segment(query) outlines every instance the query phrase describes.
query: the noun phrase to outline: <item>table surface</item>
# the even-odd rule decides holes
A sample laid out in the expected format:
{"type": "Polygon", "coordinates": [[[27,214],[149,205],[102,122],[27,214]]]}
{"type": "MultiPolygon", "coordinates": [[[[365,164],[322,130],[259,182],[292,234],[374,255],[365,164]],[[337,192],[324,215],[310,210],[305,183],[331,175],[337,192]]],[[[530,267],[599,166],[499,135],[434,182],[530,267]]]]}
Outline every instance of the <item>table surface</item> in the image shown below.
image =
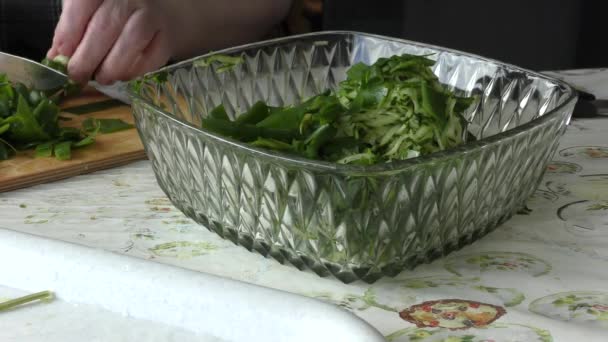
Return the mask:
{"type": "MultiPolygon", "coordinates": [[[[361,283],[345,285],[334,279],[322,278],[249,252],[222,239],[193,222],[172,206],[157,184],[149,162],[139,162],[123,167],[0,195],[0,227],[85,245],[322,299],[351,310],[381,331],[391,341],[570,341],[585,334],[588,341],[606,341],[608,330],[608,118],[572,120],[540,186],[523,211],[478,242],[431,264],[421,266],[391,279],[383,279],[372,285],[361,283]]],[[[601,97],[608,98],[608,69],[571,71],[555,74],[601,97]]]]}

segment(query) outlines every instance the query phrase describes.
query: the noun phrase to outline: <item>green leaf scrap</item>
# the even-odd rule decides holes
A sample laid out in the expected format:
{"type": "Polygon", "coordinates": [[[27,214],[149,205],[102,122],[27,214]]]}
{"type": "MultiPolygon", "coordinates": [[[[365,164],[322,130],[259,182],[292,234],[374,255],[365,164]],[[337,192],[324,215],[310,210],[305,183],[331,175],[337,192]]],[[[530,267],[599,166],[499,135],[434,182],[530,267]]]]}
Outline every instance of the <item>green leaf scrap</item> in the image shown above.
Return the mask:
{"type": "Polygon", "coordinates": [[[97,133],[108,134],[130,129],[134,127],[133,125],[126,122],[120,119],[105,119],[87,118],[83,123],[83,130],[88,133],[97,133]]]}
{"type": "Polygon", "coordinates": [[[226,71],[233,70],[237,66],[245,62],[243,56],[231,56],[220,54],[216,54],[201,59],[194,62],[194,65],[200,67],[209,67],[214,64],[218,66],[216,70],[219,74],[226,71]]]}

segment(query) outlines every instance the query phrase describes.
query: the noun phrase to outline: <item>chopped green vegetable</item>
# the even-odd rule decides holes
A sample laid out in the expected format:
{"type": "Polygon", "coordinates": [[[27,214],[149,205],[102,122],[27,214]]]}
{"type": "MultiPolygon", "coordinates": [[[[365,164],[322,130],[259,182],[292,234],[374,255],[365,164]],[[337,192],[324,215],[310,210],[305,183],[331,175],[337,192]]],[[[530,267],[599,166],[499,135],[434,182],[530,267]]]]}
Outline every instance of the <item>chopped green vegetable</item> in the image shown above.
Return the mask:
{"type": "Polygon", "coordinates": [[[63,112],[79,115],[90,114],[90,113],[102,111],[126,105],[122,101],[114,99],[110,99],[97,102],[89,103],[72,107],[62,109],[63,112]]]}
{"type": "Polygon", "coordinates": [[[56,136],[60,130],[58,117],[60,110],[57,105],[56,105],[48,99],[45,98],[39,101],[33,112],[34,117],[41,127],[48,135],[52,136],[56,136]]]}
{"type": "MultiPolygon", "coordinates": [[[[25,85],[20,83],[11,83],[6,74],[0,74],[0,161],[9,159],[20,150],[35,149],[35,158],[46,158],[54,156],[59,160],[66,160],[71,158],[71,152],[73,148],[81,148],[93,144],[97,135],[116,132],[132,128],[132,125],[118,119],[86,119],[81,129],[60,126],[60,122],[67,119],[59,116],[60,110],[57,103],[60,99],[78,91],[80,86],[70,81],[60,88],[45,92],[29,88],[25,85]]],[[[67,70],[68,58],[60,56],[52,60],[44,60],[43,64],[65,73],[67,70]]],[[[115,106],[115,101],[110,104],[115,106]]]]}
{"type": "Polygon", "coordinates": [[[9,81],[7,76],[3,74],[0,74],[0,118],[8,117],[11,113],[15,102],[15,90],[11,85],[9,81]]]}
{"type": "Polygon", "coordinates": [[[294,138],[298,137],[297,131],[292,130],[268,128],[264,127],[259,127],[255,125],[245,124],[236,124],[236,123],[219,119],[210,118],[202,119],[202,126],[206,129],[222,135],[243,141],[251,142],[259,138],[272,139],[286,142],[290,142],[294,138]]]}
{"type": "Polygon", "coordinates": [[[47,142],[36,146],[35,151],[35,157],[38,158],[45,158],[52,157],[53,153],[53,150],[54,142],[47,142]]]}
{"type": "Polygon", "coordinates": [[[316,159],[319,157],[319,153],[320,148],[334,137],[337,131],[332,125],[328,124],[324,124],[318,128],[306,139],[304,143],[306,147],[305,152],[304,151],[305,156],[311,159],[316,159]]]}
{"type": "Polygon", "coordinates": [[[229,118],[223,105],[220,105],[212,110],[210,113],[210,117],[214,119],[223,120],[229,120],[229,118]]]}
{"type": "Polygon", "coordinates": [[[282,109],[278,109],[274,111],[268,117],[261,121],[256,124],[257,127],[270,128],[275,129],[296,130],[300,129],[302,120],[303,120],[306,113],[306,107],[300,106],[298,107],[290,107],[282,109]]]}
{"type": "Polygon", "coordinates": [[[150,77],[158,84],[162,84],[164,83],[168,80],[169,76],[169,75],[167,71],[163,71],[155,73],[150,77]]]}
{"type": "Polygon", "coordinates": [[[90,135],[81,140],[72,144],[73,149],[74,148],[78,148],[85,147],[91,145],[95,143],[95,137],[94,135],[90,135]]]}
{"type": "Polygon", "coordinates": [[[48,67],[56,70],[62,73],[67,74],[67,69],[69,62],[69,58],[65,56],[60,55],[52,59],[45,58],[42,62],[42,64],[48,67]]]}
{"type": "Polygon", "coordinates": [[[99,133],[106,134],[113,133],[133,128],[134,126],[122,120],[118,119],[103,119],[87,118],[83,123],[83,128],[85,132],[90,133],[99,133]]]}
{"type": "Polygon", "coordinates": [[[81,139],[82,135],[82,133],[78,128],[70,127],[62,127],[59,134],[59,138],[62,140],[69,140],[73,141],[81,139]]]}
{"type": "MultiPolygon", "coordinates": [[[[355,64],[347,72],[347,79],[340,84],[337,90],[324,92],[297,105],[276,108],[262,102],[256,102],[248,111],[237,116],[234,121],[230,121],[222,105],[215,108],[203,122],[204,129],[263,148],[295,154],[308,158],[347,164],[369,165],[377,163],[411,158],[455,147],[463,143],[466,132],[466,122],[462,113],[471,106],[474,99],[458,97],[440,82],[431,69],[435,62],[426,56],[404,55],[381,58],[373,65],[355,64]],[[274,136],[265,129],[283,133],[274,136]]],[[[208,66],[214,61],[225,60],[219,56],[213,59],[200,61],[197,65],[208,66]]]]}
{"type": "Polygon", "coordinates": [[[0,124],[4,125],[8,123],[11,127],[8,132],[10,140],[19,143],[36,142],[40,142],[48,140],[51,138],[48,132],[46,132],[36,118],[25,98],[20,93],[18,96],[18,103],[16,111],[13,115],[5,119],[0,124]]]}
{"type": "MultiPolygon", "coordinates": [[[[82,89],[82,85],[78,84],[71,80],[68,80],[65,84],[58,88],[49,90],[45,92],[47,97],[49,97],[52,101],[57,102],[62,98],[72,96],[78,94],[82,89]]],[[[46,66],[56,70],[66,75],[68,71],[69,58],[66,56],[60,55],[53,58],[55,59],[50,60],[46,57],[41,63],[46,66]]]]}
{"type": "Polygon", "coordinates": [[[360,139],[368,145],[372,152],[383,160],[391,160],[406,159],[455,147],[463,143],[463,134],[465,122],[461,113],[472,104],[472,99],[463,99],[456,96],[440,83],[430,68],[435,62],[423,56],[402,55],[379,59],[373,66],[358,66],[341,85],[337,93],[341,102],[352,110],[348,114],[341,117],[339,126],[342,130],[342,134],[360,139]],[[459,112],[454,110],[457,105],[459,112]]]}
{"type": "Polygon", "coordinates": [[[70,141],[66,141],[58,143],[54,147],[54,152],[56,159],[61,160],[67,160],[71,159],[71,154],[72,142],[70,141]]]}
{"type": "Polygon", "coordinates": [[[234,69],[238,65],[244,63],[244,59],[240,56],[230,56],[219,54],[215,54],[199,60],[194,63],[195,66],[204,67],[208,67],[214,64],[218,65],[217,71],[219,73],[234,69]]]}
{"type": "Polygon", "coordinates": [[[29,89],[24,84],[19,82],[14,85],[14,88],[15,96],[17,96],[21,95],[23,98],[28,99],[29,97],[29,89]]]}
{"type": "Polygon", "coordinates": [[[270,110],[268,106],[263,102],[259,101],[252,106],[249,111],[243,114],[236,119],[235,122],[241,124],[257,124],[261,121],[267,118],[270,114],[270,110]]]}
{"type": "Polygon", "coordinates": [[[3,302],[0,303],[0,311],[4,311],[13,309],[22,305],[38,301],[51,301],[54,297],[53,293],[49,291],[40,292],[15,299],[14,299],[3,302]]]}
{"type": "Polygon", "coordinates": [[[0,127],[0,135],[1,135],[9,130],[11,126],[10,123],[6,123],[1,126],[0,127]]]}
{"type": "Polygon", "coordinates": [[[261,137],[251,143],[253,146],[265,148],[273,150],[284,151],[291,151],[293,150],[293,146],[291,144],[287,143],[277,140],[274,139],[262,138],[261,137]]]}
{"type": "Polygon", "coordinates": [[[9,146],[4,140],[0,139],[0,161],[9,159],[9,158],[13,153],[13,151],[9,146]]]}

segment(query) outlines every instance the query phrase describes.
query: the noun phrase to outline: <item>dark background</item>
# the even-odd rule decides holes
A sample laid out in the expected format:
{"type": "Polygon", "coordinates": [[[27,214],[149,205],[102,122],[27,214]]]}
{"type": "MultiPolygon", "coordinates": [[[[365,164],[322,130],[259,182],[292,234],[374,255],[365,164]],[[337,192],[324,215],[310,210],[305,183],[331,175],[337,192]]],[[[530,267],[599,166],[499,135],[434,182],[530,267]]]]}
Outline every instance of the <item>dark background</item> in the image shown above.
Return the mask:
{"type": "Polygon", "coordinates": [[[323,5],[323,15],[311,16],[314,29],[328,29],[353,30],[374,33],[434,44],[478,54],[535,70],[549,70],[600,67],[608,67],[608,26],[604,20],[608,15],[608,1],[574,0],[511,0],[507,1],[483,0],[324,0],[323,5]]]}
{"type": "MultiPolygon", "coordinates": [[[[293,0],[295,14],[290,15],[291,33],[324,30],[353,30],[397,37],[463,50],[535,70],[550,70],[601,67],[608,67],[608,26],[603,19],[608,16],[608,1],[596,0],[510,0],[506,1],[490,0],[293,0]]],[[[59,17],[61,0],[0,0],[0,50],[38,60],[42,59],[50,46],[55,25],[59,17]]]]}
{"type": "Polygon", "coordinates": [[[0,0],[0,50],[6,52],[38,60],[42,60],[51,46],[52,38],[56,24],[59,18],[61,7],[61,0],[0,0]]]}

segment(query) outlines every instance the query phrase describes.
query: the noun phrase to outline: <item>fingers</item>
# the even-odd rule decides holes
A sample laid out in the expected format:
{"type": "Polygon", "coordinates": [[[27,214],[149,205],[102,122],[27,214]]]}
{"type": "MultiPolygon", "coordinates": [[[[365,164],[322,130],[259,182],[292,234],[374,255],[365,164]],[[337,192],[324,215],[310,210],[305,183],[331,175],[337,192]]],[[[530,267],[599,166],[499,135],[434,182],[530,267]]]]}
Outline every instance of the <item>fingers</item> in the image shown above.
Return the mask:
{"type": "Polygon", "coordinates": [[[122,1],[104,1],[90,19],[83,36],[72,56],[68,68],[69,74],[71,78],[78,82],[84,82],[89,80],[109,52],[119,36],[133,11],[130,7],[128,1],[122,1]]]}
{"type": "Polygon", "coordinates": [[[48,57],[53,58],[60,54],[68,56],[72,56],[84,35],[88,23],[95,12],[104,0],[63,0],[63,10],[59,21],[56,28],[51,48],[48,53],[48,57]]]}
{"type": "Polygon", "coordinates": [[[137,10],[128,20],[122,32],[103,62],[96,75],[96,80],[102,84],[106,84],[119,80],[128,80],[140,74],[141,70],[145,69],[143,72],[149,71],[165,64],[169,58],[166,46],[166,41],[160,33],[162,31],[159,20],[146,10],[137,10]]]}
{"type": "Polygon", "coordinates": [[[153,71],[165,65],[171,57],[168,40],[168,37],[165,31],[159,31],[155,36],[150,43],[132,66],[127,78],[128,79],[143,75],[148,72],[153,71]]]}
{"type": "Polygon", "coordinates": [[[60,54],[71,57],[68,67],[69,77],[78,82],[86,82],[95,74],[98,82],[105,84],[118,80],[127,80],[162,66],[170,59],[169,39],[162,25],[162,9],[150,10],[145,2],[121,0],[64,0],[64,9],[56,30],[52,46],[46,56],[53,58],[60,54]]]}

